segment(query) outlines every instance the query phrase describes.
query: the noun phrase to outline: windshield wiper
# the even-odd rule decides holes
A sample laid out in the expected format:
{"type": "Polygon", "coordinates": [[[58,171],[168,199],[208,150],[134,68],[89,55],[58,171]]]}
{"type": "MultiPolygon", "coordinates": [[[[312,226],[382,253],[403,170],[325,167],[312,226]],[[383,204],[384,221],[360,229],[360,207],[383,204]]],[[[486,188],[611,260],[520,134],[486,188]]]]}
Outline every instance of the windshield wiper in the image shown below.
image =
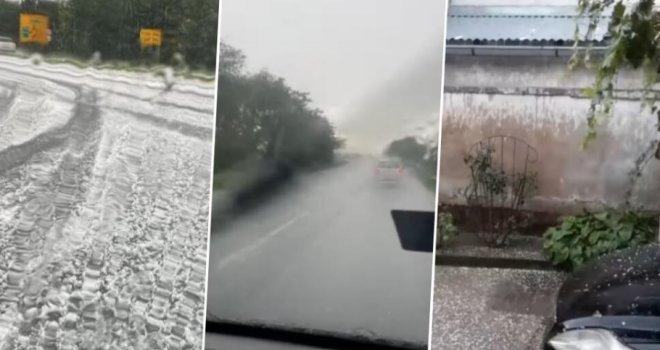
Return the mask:
{"type": "Polygon", "coordinates": [[[324,349],[333,349],[342,350],[353,349],[376,350],[427,350],[427,344],[415,344],[403,341],[398,341],[358,335],[349,335],[311,329],[276,326],[268,324],[249,324],[221,319],[207,312],[206,332],[211,333],[277,342],[306,346],[324,349]]]}

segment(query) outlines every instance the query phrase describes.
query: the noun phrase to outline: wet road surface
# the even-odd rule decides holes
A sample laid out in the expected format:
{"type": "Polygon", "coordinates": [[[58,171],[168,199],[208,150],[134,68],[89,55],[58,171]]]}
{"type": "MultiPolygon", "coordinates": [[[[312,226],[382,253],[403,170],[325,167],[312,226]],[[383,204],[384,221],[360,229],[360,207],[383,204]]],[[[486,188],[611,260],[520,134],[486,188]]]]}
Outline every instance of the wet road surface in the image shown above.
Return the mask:
{"type": "Polygon", "coordinates": [[[209,268],[208,311],[210,316],[247,323],[259,323],[384,339],[415,344],[427,344],[432,262],[432,254],[403,251],[401,247],[390,214],[391,209],[434,210],[434,193],[425,188],[412,175],[408,175],[397,186],[385,186],[374,181],[373,173],[376,161],[370,158],[360,158],[336,167],[301,176],[262,205],[249,211],[220,227],[211,237],[209,268]]]}
{"type": "Polygon", "coordinates": [[[162,94],[164,83],[153,76],[75,68],[69,65],[31,64],[29,60],[0,56],[0,252],[0,349],[23,349],[30,344],[48,348],[68,349],[89,348],[96,344],[132,349],[201,347],[203,318],[208,207],[213,121],[213,87],[183,81],[168,94],[162,94]]]}

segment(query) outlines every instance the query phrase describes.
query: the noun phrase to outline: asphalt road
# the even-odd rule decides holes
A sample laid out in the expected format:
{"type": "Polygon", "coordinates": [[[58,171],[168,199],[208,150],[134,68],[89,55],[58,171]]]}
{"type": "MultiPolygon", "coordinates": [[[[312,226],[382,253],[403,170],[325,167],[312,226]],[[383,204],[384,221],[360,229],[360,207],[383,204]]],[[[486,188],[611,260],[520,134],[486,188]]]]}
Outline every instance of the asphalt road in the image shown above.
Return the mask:
{"type": "Polygon", "coordinates": [[[211,235],[209,266],[208,316],[248,323],[261,323],[377,338],[424,345],[428,340],[432,261],[431,254],[405,251],[401,248],[390,213],[391,209],[434,210],[434,193],[425,188],[410,174],[397,186],[383,186],[373,180],[375,159],[359,158],[337,167],[301,176],[259,206],[226,223],[211,235]]]}
{"type": "Polygon", "coordinates": [[[19,349],[38,345],[44,348],[91,348],[96,344],[130,349],[201,347],[202,338],[213,117],[214,85],[179,80],[169,92],[164,92],[165,82],[152,75],[77,68],[69,65],[35,64],[28,60],[0,55],[0,253],[0,349],[19,349]]]}

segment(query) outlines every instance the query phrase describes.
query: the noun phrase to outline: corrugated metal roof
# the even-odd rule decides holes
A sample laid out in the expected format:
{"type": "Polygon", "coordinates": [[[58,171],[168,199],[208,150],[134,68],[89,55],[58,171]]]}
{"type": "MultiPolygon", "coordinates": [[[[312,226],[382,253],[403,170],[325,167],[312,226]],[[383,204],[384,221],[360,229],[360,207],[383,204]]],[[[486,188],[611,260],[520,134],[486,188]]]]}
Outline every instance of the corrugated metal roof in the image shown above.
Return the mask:
{"type": "MultiPolygon", "coordinates": [[[[566,6],[547,6],[543,7],[531,6],[519,6],[515,7],[503,6],[452,6],[449,10],[449,16],[447,24],[447,43],[454,45],[503,45],[512,46],[519,45],[542,46],[561,46],[573,44],[576,23],[580,26],[580,33],[585,33],[589,22],[589,18],[576,16],[577,12],[576,7],[566,6]]],[[[610,20],[609,16],[603,16],[594,32],[593,39],[596,44],[604,44],[607,38],[607,26],[610,20]]]]}

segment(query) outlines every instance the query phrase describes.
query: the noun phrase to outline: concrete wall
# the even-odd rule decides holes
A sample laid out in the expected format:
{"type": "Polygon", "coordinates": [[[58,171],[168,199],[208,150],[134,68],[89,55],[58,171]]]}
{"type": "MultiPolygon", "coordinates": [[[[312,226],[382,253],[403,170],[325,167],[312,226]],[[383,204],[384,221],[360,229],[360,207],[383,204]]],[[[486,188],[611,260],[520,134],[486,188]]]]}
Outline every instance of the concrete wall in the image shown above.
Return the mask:
{"type": "MultiPolygon", "coordinates": [[[[626,90],[639,86],[641,80],[638,74],[629,73],[620,79],[617,87],[622,89],[615,104],[614,115],[601,130],[595,143],[585,151],[580,151],[579,145],[585,134],[585,122],[590,100],[580,97],[580,89],[593,83],[593,75],[584,69],[567,74],[566,59],[533,57],[485,57],[447,57],[446,68],[439,194],[440,202],[461,203],[465,200],[457,193],[468,184],[468,169],[463,160],[468,148],[485,137],[496,135],[514,136],[524,140],[538,150],[539,160],[531,166],[538,173],[539,189],[536,196],[529,204],[530,209],[570,212],[586,207],[610,207],[624,204],[626,192],[630,185],[629,174],[637,157],[659,133],[654,129],[655,118],[647,112],[642,112],[635,92],[626,90]]],[[[633,202],[653,210],[660,210],[660,161],[651,160],[633,191],[633,202]]]]}

